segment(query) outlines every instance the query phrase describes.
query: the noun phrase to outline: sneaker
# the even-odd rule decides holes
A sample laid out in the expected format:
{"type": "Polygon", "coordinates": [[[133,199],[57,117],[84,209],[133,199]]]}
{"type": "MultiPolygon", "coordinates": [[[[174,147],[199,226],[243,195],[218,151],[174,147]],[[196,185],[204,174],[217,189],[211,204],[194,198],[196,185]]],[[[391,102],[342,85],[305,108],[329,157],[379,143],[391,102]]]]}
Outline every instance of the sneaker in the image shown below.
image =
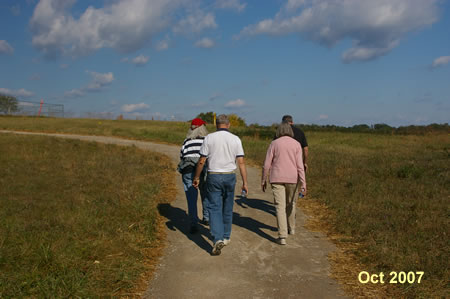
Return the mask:
{"type": "Polygon", "coordinates": [[[286,239],[284,238],[278,238],[277,241],[278,244],[281,245],[286,245],[286,239]]]}
{"type": "Polygon", "coordinates": [[[225,246],[230,244],[231,240],[229,239],[225,239],[223,240],[224,246],[225,246]]]}
{"type": "Polygon", "coordinates": [[[194,226],[191,226],[189,233],[192,234],[194,234],[198,232],[198,227],[196,225],[192,225],[194,226]]]}
{"type": "Polygon", "coordinates": [[[206,220],[203,219],[199,221],[200,223],[201,224],[207,226],[209,226],[209,222],[210,221],[206,220]]]}
{"type": "Polygon", "coordinates": [[[217,256],[221,254],[221,250],[225,245],[223,241],[221,240],[220,240],[216,242],[213,247],[212,252],[211,254],[215,256],[217,256]]]}
{"type": "Polygon", "coordinates": [[[289,229],[288,232],[289,235],[295,235],[295,229],[289,229]]]}

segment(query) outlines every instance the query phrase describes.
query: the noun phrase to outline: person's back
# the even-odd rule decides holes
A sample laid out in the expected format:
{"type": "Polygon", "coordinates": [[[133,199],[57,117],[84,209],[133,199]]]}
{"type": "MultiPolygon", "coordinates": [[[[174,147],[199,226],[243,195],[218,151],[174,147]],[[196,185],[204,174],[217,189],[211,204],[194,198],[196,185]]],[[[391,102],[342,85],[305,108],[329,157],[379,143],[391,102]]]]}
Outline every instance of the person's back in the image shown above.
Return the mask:
{"type": "Polygon", "coordinates": [[[224,129],[220,129],[215,132],[210,134],[205,138],[204,147],[204,151],[208,153],[209,165],[209,172],[231,172],[235,170],[236,166],[235,159],[238,157],[243,157],[242,144],[240,139],[235,135],[224,129]]]}
{"type": "Polygon", "coordinates": [[[293,138],[286,136],[282,136],[272,142],[269,148],[269,155],[265,162],[264,171],[270,167],[270,177],[269,179],[271,183],[277,182],[280,183],[297,183],[299,168],[303,166],[302,151],[300,144],[293,138]],[[270,162],[271,166],[268,166],[270,162]]]}
{"type": "Polygon", "coordinates": [[[228,131],[230,124],[227,115],[219,115],[216,120],[217,132],[207,135],[200,150],[201,157],[198,164],[193,182],[193,186],[198,186],[199,176],[207,158],[209,163],[208,173],[206,183],[207,187],[210,216],[210,230],[214,244],[211,255],[220,255],[222,248],[230,243],[233,213],[234,195],[236,180],[236,175],[234,172],[237,162],[241,173],[243,183],[242,190],[248,193],[248,186],[246,170],[244,160],[244,153],[240,139],[228,131]]]}
{"type": "Polygon", "coordinates": [[[290,124],[286,122],[282,122],[277,129],[276,135],[277,139],[272,142],[267,151],[263,169],[263,174],[261,180],[262,191],[265,192],[267,184],[266,178],[270,174],[269,178],[274,196],[274,202],[276,210],[279,237],[277,241],[280,245],[286,245],[286,239],[288,234],[295,234],[295,212],[296,194],[299,184],[306,195],[306,185],[305,174],[302,156],[302,149],[299,143],[293,138],[294,134],[290,124]]]}

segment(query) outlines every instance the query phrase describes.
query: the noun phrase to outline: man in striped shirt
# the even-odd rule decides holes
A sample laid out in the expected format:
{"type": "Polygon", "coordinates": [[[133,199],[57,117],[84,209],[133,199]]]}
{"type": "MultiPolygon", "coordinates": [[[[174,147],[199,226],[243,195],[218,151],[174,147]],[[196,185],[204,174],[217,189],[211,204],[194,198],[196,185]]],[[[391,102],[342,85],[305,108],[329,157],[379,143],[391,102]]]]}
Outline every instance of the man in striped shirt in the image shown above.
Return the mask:
{"type": "MultiPolygon", "coordinates": [[[[197,209],[198,189],[193,186],[193,179],[197,163],[198,163],[200,156],[199,152],[205,137],[208,133],[205,122],[198,118],[194,118],[191,123],[191,126],[184,141],[180,151],[180,162],[178,166],[178,170],[181,174],[188,205],[188,213],[190,220],[190,233],[193,234],[197,232],[198,228],[197,226],[199,221],[197,213],[197,209]]],[[[205,185],[204,180],[206,169],[200,175],[200,182],[199,187],[202,203],[203,219],[199,222],[205,225],[209,225],[209,212],[207,206],[205,185]]]]}

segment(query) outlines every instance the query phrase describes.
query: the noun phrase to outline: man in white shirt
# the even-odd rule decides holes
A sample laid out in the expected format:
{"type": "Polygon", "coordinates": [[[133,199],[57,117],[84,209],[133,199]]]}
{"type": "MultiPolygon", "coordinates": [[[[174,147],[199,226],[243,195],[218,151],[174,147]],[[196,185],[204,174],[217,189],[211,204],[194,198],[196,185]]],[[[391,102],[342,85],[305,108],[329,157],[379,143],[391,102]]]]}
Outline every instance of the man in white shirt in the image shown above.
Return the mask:
{"type": "Polygon", "coordinates": [[[229,132],[230,123],[228,117],[222,114],[217,117],[216,121],[217,131],[206,136],[200,151],[201,157],[197,165],[196,172],[193,181],[193,186],[198,188],[200,174],[208,158],[208,173],[206,183],[208,205],[210,218],[210,229],[214,244],[212,252],[212,255],[220,255],[222,248],[230,243],[234,200],[234,193],[236,181],[236,176],[235,171],[237,161],[243,182],[242,190],[248,193],[248,189],[247,174],[244,159],[244,153],[241,141],[237,136],[229,132]]]}

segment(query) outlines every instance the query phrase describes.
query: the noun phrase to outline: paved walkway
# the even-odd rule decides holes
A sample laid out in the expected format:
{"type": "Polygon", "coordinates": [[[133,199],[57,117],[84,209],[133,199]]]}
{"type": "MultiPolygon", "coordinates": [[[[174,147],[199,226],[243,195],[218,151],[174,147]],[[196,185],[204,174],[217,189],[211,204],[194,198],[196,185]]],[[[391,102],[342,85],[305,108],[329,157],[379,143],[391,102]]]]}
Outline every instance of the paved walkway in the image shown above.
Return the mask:
{"type": "MultiPolygon", "coordinates": [[[[330,270],[327,255],[336,248],[320,233],[308,231],[304,226],[307,216],[297,209],[297,220],[296,235],[288,237],[286,246],[281,246],[275,243],[277,236],[275,209],[272,203],[273,199],[270,189],[264,194],[260,188],[260,170],[247,166],[249,182],[249,193],[247,199],[241,199],[237,196],[234,212],[231,243],[223,249],[221,256],[211,256],[212,243],[208,228],[202,226],[198,235],[189,235],[188,230],[187,205],[179,173],[176,180],[178,191],[177,198],[173,203],[162,206],[161,211],[166,220],[168,235],[168,244],[158,266],[156,273],[145,294],[145,298],[255,298],[345,298],[336,282],[328,276],[330,270]]],[[[177,164],[179,157],[179,147],[149,142],[129,140],[112,137],[33,133],[15,132],[21,134],[46,135],[50,136],[123,145],[134,145],[140,148],[166,154],[177,164]]],[[[240,177],[238,174],[237,192],[241,185],[240,177]]],[[[11,132],[0,130],[1,133],[11,132]]]]}

